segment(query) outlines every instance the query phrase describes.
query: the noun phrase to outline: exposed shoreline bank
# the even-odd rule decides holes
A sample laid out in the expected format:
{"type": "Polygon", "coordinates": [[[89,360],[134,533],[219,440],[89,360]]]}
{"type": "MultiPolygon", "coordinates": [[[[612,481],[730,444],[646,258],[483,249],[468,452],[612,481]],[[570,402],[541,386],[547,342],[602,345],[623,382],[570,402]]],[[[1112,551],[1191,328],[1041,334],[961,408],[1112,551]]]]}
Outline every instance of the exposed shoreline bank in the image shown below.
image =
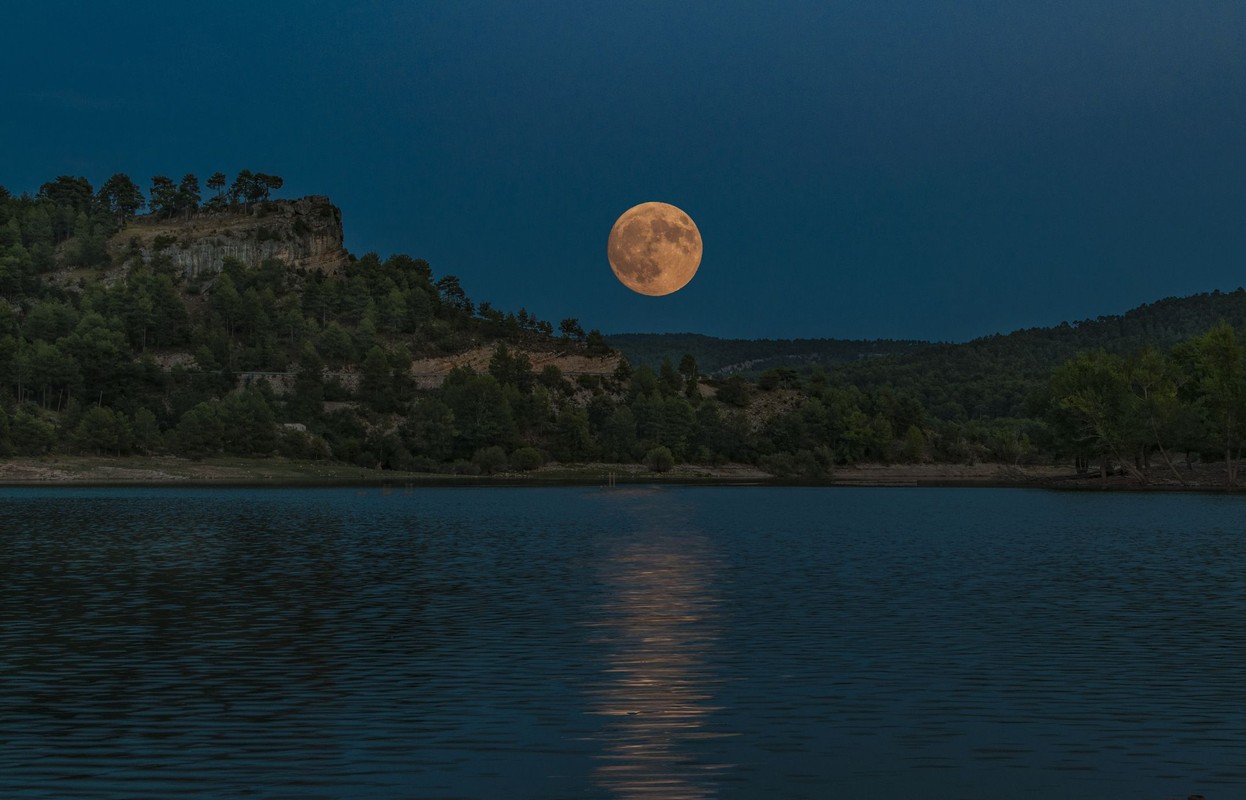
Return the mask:
{"type": "MultiPolygon", "coordinates": [[[[1066,491],[1162,492],[1226,492],[1222,466],[1202,465],[1184,472],[1185,486],[1170,475],[1154,475],[1146,485],[1131,477],[1112,476],[1102,480],[1096,473],[1079,475],[1068,466],[1022,466],[986,463],[973,465],[931,464],[865,464],[839,468],[829,480],[813,481],[778,478],[749,465],[680,465],[665,473],[655,473],[638,464],[551,464],[534,471],[476,475],[384,471],[336,463],[282,459],[215,458],[198,461],[171,456],[133,457],[47,456],[0,460],[0,487],[335,487],[520,486],[658,484],[683,485],[793,485],[839,487],[1039,488],[1066,491]]],[[[1246,491],[1241,485],[1230,493],[1246,491]]]]}

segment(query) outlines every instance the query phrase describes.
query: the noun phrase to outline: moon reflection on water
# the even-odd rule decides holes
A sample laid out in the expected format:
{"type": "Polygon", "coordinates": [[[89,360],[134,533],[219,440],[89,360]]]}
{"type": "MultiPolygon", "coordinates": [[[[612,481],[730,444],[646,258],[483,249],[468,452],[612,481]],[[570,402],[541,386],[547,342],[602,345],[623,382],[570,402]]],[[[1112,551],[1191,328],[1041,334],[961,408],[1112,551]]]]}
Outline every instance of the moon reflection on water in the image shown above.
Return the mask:
{"type": "Polygon", "coordinates": [[[718,780],[729,765],[705,763],[695,755],[692,743],[725,735],[708,725],[716,708],[714,690],[721,681],[708,661],[719,638],[719,601],[714,589],[715,558],[707,538],[701,533],[646,531],[620,542],[601,567],[607,598],[593,624],[593,639],[606,645],[608,653],[602,683],[594,688],[592,712],[608,718],[601,733],[603,748],[594,775],[596,783],[618,797],[660,800],[699,800],[716,796],[718,780]]]}

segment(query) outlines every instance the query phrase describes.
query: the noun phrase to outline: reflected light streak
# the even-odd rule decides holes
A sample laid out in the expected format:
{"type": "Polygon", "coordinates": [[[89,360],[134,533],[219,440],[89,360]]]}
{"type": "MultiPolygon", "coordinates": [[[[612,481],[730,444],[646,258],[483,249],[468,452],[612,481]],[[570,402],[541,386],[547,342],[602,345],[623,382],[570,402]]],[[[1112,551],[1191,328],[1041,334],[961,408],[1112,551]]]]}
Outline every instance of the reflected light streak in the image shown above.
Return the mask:
{"type": "Polygon", "coordinates": [[[691,744],[724,735],[706,727],[714,711],[714,688],[720,681],[706,662],[719,636],[718,601],[711,583],[716,566],[704,536],[644,534],[644,538],[625,544],[602,566],[609,596],[595,625],[595,638],[608,646],[606,678],[595,690],[593,713],[608,717],[602,736],[605,745],[595,775],[597,782],[618,797],[660,800],[699,800],[717,795],[717,779],[726,766],[702,763],[691,744]]]}

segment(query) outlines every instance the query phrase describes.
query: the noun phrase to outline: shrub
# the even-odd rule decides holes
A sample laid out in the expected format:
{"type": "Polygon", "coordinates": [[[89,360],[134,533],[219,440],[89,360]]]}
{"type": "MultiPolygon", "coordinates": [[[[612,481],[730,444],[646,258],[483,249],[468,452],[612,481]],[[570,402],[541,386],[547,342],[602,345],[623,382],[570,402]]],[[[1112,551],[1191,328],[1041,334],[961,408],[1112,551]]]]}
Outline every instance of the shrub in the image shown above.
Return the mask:
{"type": "Polygon", "coordinates": [[[760,459],[759,466],[764,470],[777,477],[813,481],[822,481],[830,479],[833,475],[833,453],[823,445],[814,450],[802,449],[794,453],[777,453],[764,456],[760,459]]]}
{"type": "Polygon", "coordinates": [[[30,413],[24,408],[20,408],[10,422],[10,435],[11,441],[18,454],[28,456],[41,455],[49,451],[55,439],[55,430],[51,425],[40,419],[37,413],[30,413]]]}
{"type": "Polygon", "coordinates": [[[462,459],[457,459],[448,466],[450,474],[472,476],[480,474],[480,467],[476,463],[462,459]]]}
{"type": "Polygon", "coordinates": [[[289,459],[316,460],[325,460],[331,458],[332,453],[327,443],[322,437],[302,431],[286,429],[282,431],[278,439],[277,446],[279,454],[289,459]]]}
{"type": "Polygon", "coordinates": [[[907,463],[919,463],[925,460],[926,442],[925,436],[920,428],[911,424],[906,433],[900,457],[907,463]]]}
{"type": "Polygon", "coordinates": [[[132,445],[141,452],[150,453],[160,445],[161,434],[157,419],[151,411],[145,408],[140,408],[135,411],[131,425],[132,435],[132,445]]]}
{"type": "Polygon", "coordinates": [[[533,447],[523,447],[514,451],[510,458],[511,468],[522,471],[532,471],[539,468],[544,464],[545,458],[541,451],[533,447]]]}
{"type": "Polygon", "coordinates": [[[131,436],[131,430],[127,420],[124,416],[104,407],[93,407],[83,413],[79,422],[71,435],[76,446],[82,450],[102,454],[119,454],[128,447],[131,436]]]}
{"type": "Polygon", "coordinates": [[[776,389],[801,389],[801,382],[799,374],[796,370],[789,368],[773,368],[762,373],[758,378],[757,387],[763,391],[772,391],[776,389]]]}
{"type": "Polygon", "coordinates": [[[472,463],[478,467],[481,474],[487,475],[506,471],[508,464],[507,456],[503,448],[499,446],[489,446],[475,451],[472,458],[472,463]]]}
{"type": "Polygon", "coordinates": [[[667,447],[663,446],[659,446],[649,450],[646,454],[643,460],[643,464],[649,469],[654,472],[661,473],[669,471],[675,465],[675,460],[672,451],[667,447]]]}
{"type": "Polygon", "coordinates": [[[181,454],[197,460],[209,455],[213,455],[220,451],[223,445],[223,428],[214,403],[201,402],[182,415],[177,427],[178,448],[181,454]]]}
{"type": "Polygon", "coordinates": [[[718,389],[716,395],[716,399],[723,403],[737,407],[746,407],[749,403],[749,390],[747,382],[742,376],[732,375],[724,381],[718,389]]]}
{"type": "Polygon", "coordinates": [[[409,471],[427,473],[437,473],[446,471],[445,465],[440,462],[426,456],[413,456],[409,471]]]}

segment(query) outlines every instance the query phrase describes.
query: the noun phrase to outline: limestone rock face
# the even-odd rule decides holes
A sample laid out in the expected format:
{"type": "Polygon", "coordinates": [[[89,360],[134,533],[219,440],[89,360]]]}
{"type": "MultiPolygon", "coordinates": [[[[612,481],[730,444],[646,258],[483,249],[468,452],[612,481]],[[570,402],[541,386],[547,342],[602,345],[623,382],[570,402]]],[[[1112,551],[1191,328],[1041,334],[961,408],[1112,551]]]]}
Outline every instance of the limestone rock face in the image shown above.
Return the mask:
{"type": "Polygon", "coordinates": [[[295,200],[275,200],[261,203],[251,211],[216,213],[201,212],[188,219],[157,220],[147,217],[138,218],[112,241],[118,252],[132,252],[135,246],[145,262],[158,255],[166,257],[189,278],[220,272],[225,258],[232,257],[254,267],[268,259],[280,259],[293,268],[333,271],[346,264],[349,259],[344,248],[341,212],[326,196],[314,195],[295,200]]]}

